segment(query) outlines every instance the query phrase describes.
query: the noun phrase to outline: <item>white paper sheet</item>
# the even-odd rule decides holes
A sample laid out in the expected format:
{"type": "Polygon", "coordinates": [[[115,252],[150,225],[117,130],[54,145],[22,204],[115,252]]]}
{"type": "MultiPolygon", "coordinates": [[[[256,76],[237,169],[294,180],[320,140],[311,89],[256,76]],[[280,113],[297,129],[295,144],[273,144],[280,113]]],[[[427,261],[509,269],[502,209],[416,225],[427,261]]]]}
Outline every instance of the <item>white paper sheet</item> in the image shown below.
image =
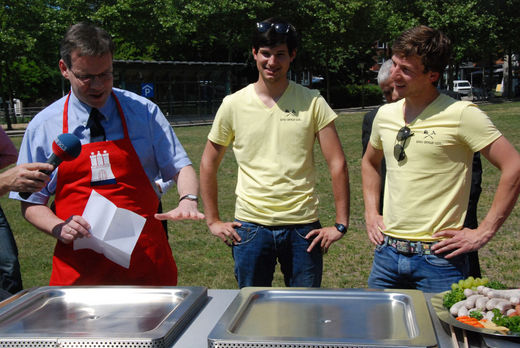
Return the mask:
{"type": "Polygon", "coordinates": [[[74,250],[76,250],[88,248],[105,255],[110,260],[126,268],[129,268],[131,255],[138,240],[146,221],[145,218],[127,209],[119,208],[113,203],[98,193],[93,189],[82,216],[91,226],[92,238],[82,238],[74,240],[74,250]]]}

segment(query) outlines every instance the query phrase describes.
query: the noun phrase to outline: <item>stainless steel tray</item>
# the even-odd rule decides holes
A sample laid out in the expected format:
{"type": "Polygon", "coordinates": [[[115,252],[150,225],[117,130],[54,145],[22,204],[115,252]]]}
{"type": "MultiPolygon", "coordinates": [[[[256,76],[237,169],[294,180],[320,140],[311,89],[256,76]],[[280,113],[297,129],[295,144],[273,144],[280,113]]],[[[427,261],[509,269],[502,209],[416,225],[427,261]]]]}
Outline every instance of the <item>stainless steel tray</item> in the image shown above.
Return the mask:
{"type": "Polygon", "coordinates": [[[170,347],[178,335],[207,301],[207,289],[203,287],[173,287],[93,286],[88,287],[46,287],[36,288],[0,307],[0,347],[170,347]]]}
{"type": "Polygon", "coordinates": [[[352,289],[339,290],[327,289],[252,288],[242,289],[212,330],[208,337],[208,346],[212,348],[268,347],[272,348],[333,347],[430,347],[437,344],[426,302],[422,292],[415,290],[384,290],[352,289]]]}

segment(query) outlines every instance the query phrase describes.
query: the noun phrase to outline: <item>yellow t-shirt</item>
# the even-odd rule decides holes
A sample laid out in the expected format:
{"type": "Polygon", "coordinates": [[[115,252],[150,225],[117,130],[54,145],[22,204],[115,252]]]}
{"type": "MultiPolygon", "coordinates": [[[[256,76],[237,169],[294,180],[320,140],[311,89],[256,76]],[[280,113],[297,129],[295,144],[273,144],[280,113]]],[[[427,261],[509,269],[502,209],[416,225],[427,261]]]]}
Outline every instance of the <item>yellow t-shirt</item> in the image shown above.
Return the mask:
{"type": "Polygon", "coordinates": [[[225,97],[217,113],[208,138],[212,142],[226,147],[233,143],[233,149],[238,165],[238,174],[236,192],[235,218],[241,220],[269,226],[309,223],[318,220],[318,199],[315,193],[315,169],[313,149],[317,132],[338,117],[316,90],[311,90],[291,81],[288,87],[282,96],[272,108],[268,108],[259,98],[251,84],[231,95],[225,97]]]}
{"type": "Polygon", "coordinates": [[[499,138],[501,134],[492,123],[485,113],[469,102],[457,101],[441,93],[408,127],[414,135],[406,141],[405,148],[406,158],[399,163],[394,157],[394,146],[397,142],[396,136],[400,128],[405,126],[403,111],[404,100],[382,106],[376,115],[370,141],[373,147],[383,150],[386,161],[387,170],[385,186],[383,218],[386,229],[384,233],[396,238],[412,240],[433,241],[432,234],[440,230],[462,228],[467,209],[471,183],[471,170],[473,153],[479,151],[499,138]]]}

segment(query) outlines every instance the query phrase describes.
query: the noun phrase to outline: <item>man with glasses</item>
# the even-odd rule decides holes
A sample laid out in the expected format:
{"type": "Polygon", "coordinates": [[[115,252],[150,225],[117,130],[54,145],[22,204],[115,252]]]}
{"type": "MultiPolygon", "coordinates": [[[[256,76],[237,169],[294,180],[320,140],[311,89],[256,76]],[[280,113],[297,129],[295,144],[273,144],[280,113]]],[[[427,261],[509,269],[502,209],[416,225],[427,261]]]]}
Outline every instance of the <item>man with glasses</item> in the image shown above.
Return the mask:
{"type": "Polygon", "coordinates": [[[458,101],[438,92],[436,85],[450,57],[451,45],[449,39],[440,31],[424,26],[419,26],[403,32],[393,44],[392,76],[396,93],[401,100],[381,107],[375,118],[369,145],[362,161],[362,171],[366,226],[370,241],[376,245],[372,270],[367,283],[372,288],[414,288],[428,292],[440,292],[450,289],[451,284],[468,276],[469,268],[467,253],[481,248],[492,238],[514,207],[520,188],[520,156],[516,150],[496,128],[485,114],[470,102],[458,101]],[[477,150],[502,172],[491,208],[479,226],[474,229],[463,227],[470,191],[473,155],[477,150]],[[387,167],[383,215],[378,214],[381,179],[378,166],[384,156],[387,167]]]}
{"type": "Polygon", "coordinates": [[[102,29],[91,24],[81,23],[70,27],[61,41],[59,66],[62,76],[70,82],[71,92],[39,113],[29,124],[22,142],[18,163],[45,162],[53,152],[51,144],[60,133],[72,133],[80,139],[83,148],[79,157],[72,161],[64,162],[50,175],[50,180],[43,190],[24,199],[12,191],[11,198],[21,200],[23,216],[36,227],[57,239],[50,285],[177,285],[177,268],[160,219],[200,219],[204,217],[197,209],[198,183],[195,172],[187,155],[168,122],[158,107],[147,99],[125,90],[113,88],[113,69],[112,64],[114,45],[110,35],[102,29]],[[91,237],[89,223],[81,215],[93,190],[121,208],[131,210],[147,219],[134,248],[128,268],[119,265],[90,249],[73,250],[74,239],[91,237]],[[168,213],[156,215],[159,203],[159,193],[154,180],[158,178],[176,181],[180,197],[179,206],[168,213]],[[47,206],[50,197],[56,194],[52,209],[47,206]]]}
{"type": "Polygon", "coordinates": [[[231,247],[235,265],[235,274],[240,288],[247,286],[271,286],[276,263],[280,263],[286,286],[320,287],[322,275],[322,257],[332,243],[340,239],[347,230],[349,219],[349,193],[347,163],[333,122],[337,116],[317,91],[310,90],[289,80],[287,75],[291,62],[295,59],[298,39],[295,27],[283,19],[272,18],[258,23],[254,31],[252,52],[259,74],[256,82],[225,98],[216,115],[202,158],[200,167],[201,191],[207,223],[211,233],[231,247]],[[217,170],[229,144],[233,144],[233,149],[238,165],[238,176],[236,189],[235,222],[226,222],[220,219],[218,208],[217,170]],[[332,178],[333,196],[321,198],[328,204],[334,203],[336,209],[335,226],[322,227],[317,216],[318,198],[315,189],[315,169],[313,148],[316,138],[327,163],[332,178]]]}

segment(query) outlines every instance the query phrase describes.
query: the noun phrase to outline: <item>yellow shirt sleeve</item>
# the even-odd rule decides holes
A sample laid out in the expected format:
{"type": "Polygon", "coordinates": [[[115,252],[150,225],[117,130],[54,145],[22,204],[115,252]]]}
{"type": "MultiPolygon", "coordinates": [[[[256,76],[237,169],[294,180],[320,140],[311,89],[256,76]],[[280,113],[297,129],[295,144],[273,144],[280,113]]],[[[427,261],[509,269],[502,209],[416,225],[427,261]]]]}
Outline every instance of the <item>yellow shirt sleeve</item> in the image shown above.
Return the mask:
{"type": "Polygon", "coordinates": [[[473,152],[478,152],[499,138],[502,134],[491,121],[487,115],[474,104],[470,104],[461,112],[461,124],[459,136],[466,142],[473,152]]]}
{"type": "Polygon", "coordinates": [[[226,96],[223,101],[217,112],[212,125],[208,138],[212,142],[226,147],[230,145],[234,138],[233,118],[233,109],[230,104],[230,96],[226,96]]]}

